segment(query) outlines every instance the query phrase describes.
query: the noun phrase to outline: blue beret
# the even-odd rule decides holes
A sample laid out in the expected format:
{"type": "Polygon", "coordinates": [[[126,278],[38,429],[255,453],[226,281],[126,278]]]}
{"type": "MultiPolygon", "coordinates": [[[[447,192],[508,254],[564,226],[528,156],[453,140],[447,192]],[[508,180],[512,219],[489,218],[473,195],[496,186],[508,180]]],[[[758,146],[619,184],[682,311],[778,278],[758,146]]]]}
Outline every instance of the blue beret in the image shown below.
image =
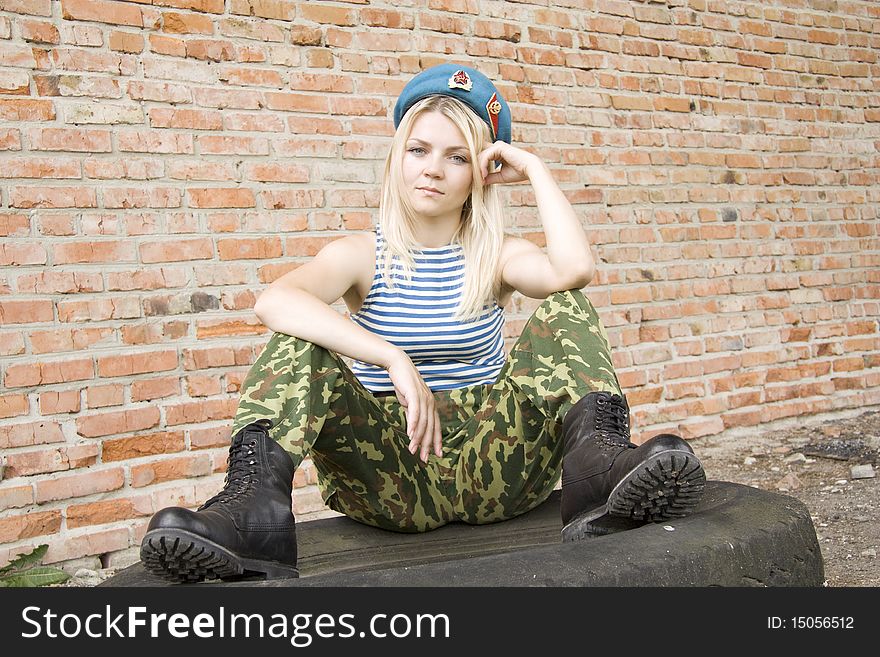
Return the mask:
{"type": "Polygon", "coordinates": [[[444,95],[453,97],[463,102],[469,107],[489,126],[493,141],[511,142],[511,119],[510,108],[492,82],[483,74],[472,68],[455,64],[442,64],[430,68],[418,74],[405,86],[396,103],[394,110],[394,125],[396,130],[407,111],[418,101],[432,95],[444,95]]]}

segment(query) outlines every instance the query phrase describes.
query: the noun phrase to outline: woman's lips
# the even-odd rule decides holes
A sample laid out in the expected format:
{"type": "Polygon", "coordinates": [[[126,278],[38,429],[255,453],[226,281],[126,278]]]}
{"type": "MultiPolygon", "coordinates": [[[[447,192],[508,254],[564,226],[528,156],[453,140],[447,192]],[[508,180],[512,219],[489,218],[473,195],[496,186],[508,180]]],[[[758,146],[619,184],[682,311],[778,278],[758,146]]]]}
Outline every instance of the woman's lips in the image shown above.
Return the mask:
{"type": "Polygon", "coordinates": [[[431,197],[436,197],[442,195],[442,193],[436,190],[429,188],[416,188],[420,191],[425,195],[431,197]]]}

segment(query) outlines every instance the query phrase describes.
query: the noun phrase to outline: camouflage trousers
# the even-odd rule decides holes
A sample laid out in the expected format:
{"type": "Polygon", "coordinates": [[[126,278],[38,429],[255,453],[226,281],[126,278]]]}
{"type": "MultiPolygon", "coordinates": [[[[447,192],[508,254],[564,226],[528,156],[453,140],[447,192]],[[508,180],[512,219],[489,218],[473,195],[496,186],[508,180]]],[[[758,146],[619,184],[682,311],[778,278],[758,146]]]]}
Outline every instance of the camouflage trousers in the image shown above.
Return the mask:
{"type": "Polygon", "coordinates": [[[579,290],[552,294],[532,313],[495,383],[433,393],[442,429],[442,457],[430,456],[426,465],[408,451],[404,409],[394,395],[375,396],[360,383],[339,355],[310,342],[280,333],[274,334],[245,379],[232,433],[263,417],[274,423],[269,435],[289,453],[297,466],[310,455],[317,471],[319,486],[327,506],[360,522],[385,529],[406,532],[425,532],[455,520],[479,525],[509,519],[534,508],[548,497],[561,477],[563,449],[561,426],[566,412],[577,400],[592,391],[621,392],[612,364],[607,336],[593,305],[579,290]]]}

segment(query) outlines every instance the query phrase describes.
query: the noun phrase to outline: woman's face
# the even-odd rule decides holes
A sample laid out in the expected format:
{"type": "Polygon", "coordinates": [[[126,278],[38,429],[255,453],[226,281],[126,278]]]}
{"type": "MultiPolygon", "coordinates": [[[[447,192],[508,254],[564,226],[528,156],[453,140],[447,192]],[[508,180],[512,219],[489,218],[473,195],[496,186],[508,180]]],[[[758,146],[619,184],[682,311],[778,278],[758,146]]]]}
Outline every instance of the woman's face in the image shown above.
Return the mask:
{"type": "Polygon", "coordinates": [[[470,194],[473,176],[470,154],[464,137],[452,121],[439,112],[431,111],[420,114],[414,123],[405,147],[402,165],[402,174],[405,190],[415,210],[422,216],[435,218],[452,215],[459,220],[462,207],[470,194]]]}

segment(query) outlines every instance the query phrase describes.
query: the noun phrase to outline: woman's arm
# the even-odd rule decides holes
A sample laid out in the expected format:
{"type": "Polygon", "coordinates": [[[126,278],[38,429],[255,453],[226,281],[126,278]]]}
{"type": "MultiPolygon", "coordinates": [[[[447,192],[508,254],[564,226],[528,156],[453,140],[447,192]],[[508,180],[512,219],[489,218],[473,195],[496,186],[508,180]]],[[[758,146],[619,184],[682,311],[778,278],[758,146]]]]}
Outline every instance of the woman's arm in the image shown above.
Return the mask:
{"type": "Polygon", "coordinates": [[[440,421],[435,408],[433,395],[404,351],[339,314],[329,306],[355,287],[362,276],[372,281],[374,265],[374,245],[368,235],[354,235],[329,243],[312,260],[275,281],[261,294],[255,305],[255,314],[271,330],[301,338],[340,354],[387,369],[401,405],[407,409],[406,423],[410,453],[420,450],[422,460],[427,461],[429,450],[441,457],[440,421]]]}
{"type": "Polygon", "coordinates": [[[278,279],[262,292],[254,307],[255,315],[271,330],[301,338],[340,354],[379,366],[387,369],[400,350],[383,339],[342,316],[330,307],[355,286],[367,266],[372,277],[372,250],[365,254],[367,245],[363,235],[341,238],[326,245],[312,260],[278,279]]]}
{"type": "Polygon", "coordinates": [[[546,238],[546,254],[535,245],[523,239],[507,238],[503,252],[500,268],[502,285],[534,298],[543,298],[554,292],[583,287],[589,283],[596,271],[589,242],[576,213],[554,180],[548,167],[537,156],[502,142],[497,142],[479,155],[485,184],[510,183],[529,181],[534,191],[540,219],[546,238]],[[505,163],[500,172],[486,174],[489,161],[500,159],[505,163]]]}

